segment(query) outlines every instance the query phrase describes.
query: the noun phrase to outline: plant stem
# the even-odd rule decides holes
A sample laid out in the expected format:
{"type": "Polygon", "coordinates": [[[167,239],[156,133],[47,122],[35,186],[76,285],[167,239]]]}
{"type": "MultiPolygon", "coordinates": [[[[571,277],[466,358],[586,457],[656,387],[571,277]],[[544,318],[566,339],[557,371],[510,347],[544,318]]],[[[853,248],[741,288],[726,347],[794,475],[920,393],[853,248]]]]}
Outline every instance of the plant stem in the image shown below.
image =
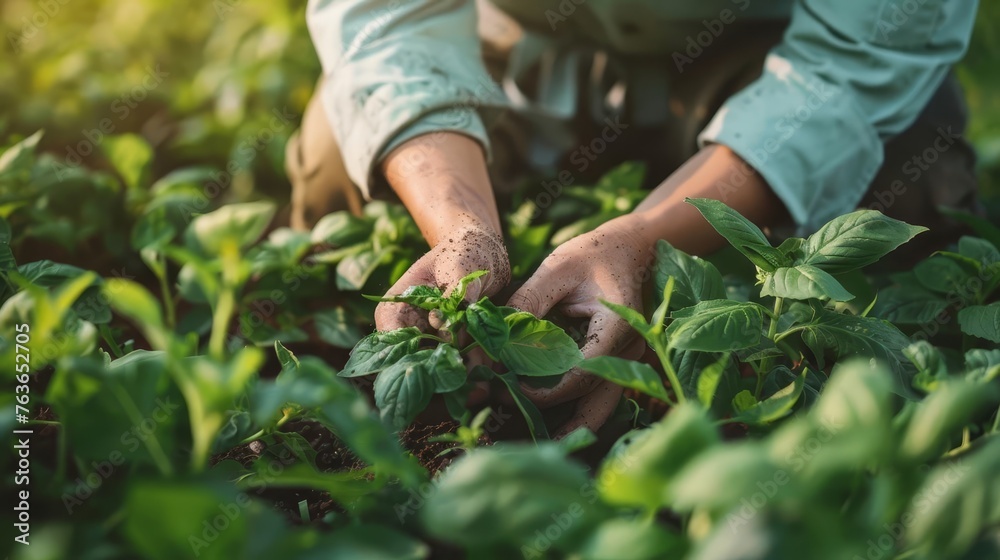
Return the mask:
{"type": "Polygon", "coordinates": [[[997,412],[991,432],[997,432],[1000,428],[1000,408],[998,408],[997,412]]]}
{"type": "Polygon", "coordinates": [[[225,358],[225,342],[230,320],[236,309],[236,295],[241,282],[239,269],[241,264],[239,249],[235,244],[227,243],[221,249],[219,257],[222,263],[222,276],[219,297],[214,308],[212,328],[209,344],[209,354],[215,359],[221,361],[225,358]]]}
{"type": "Polygon", "coordinates": [[[473,342],[468,345],[460,350],[460,354],[465,354],[469,351],[481,345],[477,342],[473,342]]]}
{"type": "MultiPolygon", "coordinates": [[[[160,443],[158,437],[154,433],[142,439],[143,442],[161,475],[170,477],[173,473],[173,468],[171,463],[160,443]]],[[[133,399],[122,386],[116,384],[111,387],[112,392],[128,416],[134,426],[140,426],[144,419],[133,399]]]]}
{"type": "Polygon", "coordinates": [[[677,404],[682,404],[686,402],[686,398],[683,392],[682,386],[669,358],[669,347],[660,341],[655,341],[654,348],[677,399],[677,404]]]}
{"type": "Polygon", "coordinates": [[[166,314],[166,319],[167,327],[173,330],[175,323],[175,313],[174,302],[171,296],[166,274],[167,264],[167,260],[165,256],[161,254],[156,257],[160,262],[160,269],[156,275],[158,279],[161,291],[164,306],[166,314]]]}
{"type": "Polygon", "coordinates": [[[448,341],[441,337],[435,335],[425,333],[418,335],[418,338],[434,340],[440,343],[449,343],[448,341]]]}
{"type": "Polygon", "coordinates": [[[240,441],[238,445],[244,445],[261,438],[268,433],[275,431],[295,416],[293,414],[289,414],[286,409],[281,417],[272,428],[262,429],[240,441]]]}
{"type": "MultiPolygon", "coordinates": [[[[776,340],[778,320],[780,318],[783,307],[783,297],[776,297],[773,309],[773,316],[770,321],[767,338],[776,344],[776,340]]],[[[755,396],[759,401],[763,385],[764,379],[769,372],[771,364],[771,356],[763,358],[757,378],[757,382],[755,390],[755,396]]]]}
{"type": "Polygon", "coordinates": [[[221,361],[224,359],[225,349],[225,342],[228,329],[228,325],[232,314],[235,308],[235,297],[232,290],[227,286],[222,288],[213,316],[212,329],[209,344],[209,353],[215,359],[221,361]]]}
{"type": "Polygon", "coordinates": [[[121,348],[113,338],[106,324],[101,324],[99,327],[99,332],[104,340],[108,345],[115,358],[120,358],[125,354],[121,348]]]}

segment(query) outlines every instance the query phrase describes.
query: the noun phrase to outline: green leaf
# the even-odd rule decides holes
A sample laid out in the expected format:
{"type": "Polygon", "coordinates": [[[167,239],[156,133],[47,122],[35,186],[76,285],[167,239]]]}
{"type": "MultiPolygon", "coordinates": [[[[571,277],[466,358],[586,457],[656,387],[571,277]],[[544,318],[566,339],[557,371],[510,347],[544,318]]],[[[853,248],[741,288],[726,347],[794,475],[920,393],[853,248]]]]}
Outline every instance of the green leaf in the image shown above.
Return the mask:
{"type": "Polygon", "coordinates": [[[857,359],[846,361],[834,367],[830,379],[816,404],[810,411],[811,417],[821,422],[836,426],[839,432],[868,431],[888,427],[892,413],[892,385],[889,371],[883,367],[872,367],[868,361],[857,359]]]}
{"type": "Polygon", "coordinates": [[[384,332],[376,332],[364,338],[356,345],[343,369],[338,375],[342,377],[355,377],[377,373],[400,360],[405,356],[417,352],[419,348],[422,334],[420,330],[414,327],[407,327],[402,329],[384,332]]]}
{"type": "Polygon", "coordinates": [[[417,463],[403,453],[396,436],[389,432],[369,404],[368,399],[347,382],[336,377],[333,369],[317,357],[307,356],[300,359],[298,367],[285,367],[275,381],[260,381],[251,398],[251,411],[255,422],[262,426],[273,425],[277,418],[277,412],[287,404],[302,408],[329,429],[358,456],[378,472],[396,476],[407,486],[415,486],[425,477],[417,463]]]}
{"type": "Polygon", "coordinates": [[[159,303],[143,286],[129,280],[113,278],[105,281],[103,292],[110,306],[120,314],[133,320],[154,348],[163,350],[169,346],[170,338],[169,332],[164,325],[162,311],[159,303]]]}
{"type": "Polygon", "coordinates": [[[975,414],[988,406],[995,407],[998,401],[998,391],[996,386],[962,381],[942,382],[936,391],[927,396],[918,406],[906,429],[899,447],[900,453],[906,460],[920,463],[939,456],[945,451],[950,438],[973,418],[975,414]]]}
{"type": "Polygon", "coordinates": [[[536,531],[553,523],[552,513],[564,512],[572,521],[555,545],[560,548],[577,543],[577,536],[586,534],[594,512],[594,506],[582,505],[581,491],[589,482],[585,469],[580,465],[566,459],[563,450],[555,443],[542,443],[537,446],[509,444],[471,450],[442,474],[419,514],[427,533],[439,540],[473,548],[529,545],[536,536],[536,531]]]}
{"type": "Polygon", "coordinates": [[[670,506],[683,512],[697,508],[721,514],[740,504],[740,500],[760,491],[759,485],[775,481],[775,474],[781,470],[770,460],[763,446],[743,442],[732,445],[718,445],[705,450],[685,465],[675,476],[670,497],[670,506]]]}
{"type": "Polygon", "coordinates": [[[466,310],[465,316],[467,323],[467,330],[469,334],[483,349],[491,359],[498,360],[503,347],[507,344],[510,336],[510,329],[506,322],[502,313],[492,302],[485,298],[478,302],[470,304],[466,310]]]}
{"type": "Polygon", "coordinates": [[[212,445],[227,419],[228,411],[236,408],[236,402],[245,394],[247,385],[258,373],[264,361],[264,353],[256,347],[244,347],[234,352],[227,362],[221,363],[203,355],[190,356],[183,359],[181,366],[173,368],[174,378],[184,397],[188,410],[189,421],[193,441],[192,466],[195,470],[203,469],[207,464],[212,445]]]}
{"type": "Polygon", "coordinates": [[[505,319],[510,331],[509,340],[499,353],[500,361],[514,373],[526,376],[548,376],[563,373],[576,366],[584,358],[573,339],[561,329],[549,321],[538,319],[526,311],[509,314],[505,319]]]}
{"type": "Polygon", "coordinates": [[[792,267],[780,267],[766,277],[761,289],[761,295],[801,300],[816,299],[839,301],[848,301],[854,299],[854,295],[849,292],[830,274],[814,266],[805,264],[792,267]]]}
{"type": "Polygon", "coordinates": [[[910,344],[909,339],[890,323],[875,318],[855,316],[822,309],[810,322],[793,326],[778,337],[783,338],[788,334],[796,332],[800,333],[804,342],[820,359],[826,351],[830,351],[840,360],[855,356],[874,357],[881,361],[889,368],[898,372],[902,349],[910,344]]]}
{"type": "Polygon", "coordinates": [[[581,544],[577,552],[583,558],[590,560],[661,560],[667,558],[685,558],[688,547],[686,539],[656,524],[645,523],[638,521],[618,518],[606,521],[594,530],[581,544]]]}
{"type": "Polygon", "coordinates": [[[308,545],[305,555],[298,558],[315,558],[346,559],[353,558],[369,560],[418,560],[429,558],[430,550],[428,545],[402,532],[379,525],[363,524],[353,524],[323,535],[308,545]]]}
{"type": "Polygon", "coordinates": [[[423,350],[414,354],[410,354],[379,372],[374,384],[375,403],[380,412],[381,418],[394,428],[401,429],[408,425],[426,408],[435,392],[435,381],[431,376],[427,365],[433,350],[423,350]]]}
{"type": "Polygon", "coordinates": [[[649,342],[652,326],[646,320],[642,313],[627,306],[613,303],[603,300],[599,301],[624,320],[634,329],[638,332],[649,342]]]}
{"type": "Polygon", "coordinates": [[[134,134],[124,134],[120,135],[109,136],[104,139],[101,146],[108,159],[124,180],[126,186],[130,191],[147,186],[153,155],[153,150],[142,136],[134,134]]]}
{"type": "Polygon", "coordinates": [[[712,300],[673,313],[673,320],[667,331],[673,346],[678,349],[711,352],[721,352],[737,350],[755,345],[760,340],[763,324],[763,308],[758,304],[750,302],[740,302],[728,300],[712,300]]]}
{"type": "Polygon", "coordinates": [[[830,273],[841,273],[860,268],[873,263],[926,229],[919,226],[913,226],[886,216],[877,211],[862,209],[833,219],[808,238],[803,249],[804,253],[803,264],[813,265],[830,273]]]}
{"type": "MultiPolygon", "coordinates": [[[[872,365],[870,361],[856,359],[837,364],[832,370],[829,381],[806,418],[789,420],[780,426],[769,444],[771,457],[795,465],[796,470],[801,470],[801,480],[825,479],[829,476],[839,477],[849,473],[857,473],[861,465],[881,465],[889,461],[897,446],[898,436],[893,434],[893,414],[896,407],[894,403],[892,375],[886,368],[872,365]],[[800,451],[816,437],[824,443],[814,452],[804,456],[800,451]]],[[[824,489],[808,483],[803,489],[822,494],[824,489]]]]}
{"type": "Polygon", "coordinates": [[[697,208],[711,225],[735,248],[762,270],[770,272],[781,266],[787,266],[790,261],[780,252],[771,246],[766,237],[760,229],[733,209],[719,201],[711,199],[693,199],[689,198],[684,200],[697,208]]]}
{"type": "Polygon", "coordinates": [[[983,266],[1000,263],[1000,250],[991,243],[984,239],[968,236],[964,236],[960,238],[958,245],[959,253],[978,262],[983,266]]]}
{"type": "Polygon", "coordinates": [[[448,298],[456,310],[458,305],[464,300],[468,288],[471,284],[490,272],[486,270],[478,270],[467,275],[461,279],[459,281],[451,293],[448,298]]]}
{"type": "MultiPolygon", "coordinates": [[[[957,558],[968,550],[972,544],[1000,522],[1000,477],[996,476],[1000,469],[1000,441],[993,437],[979,451],[957,461],[944,462],[935,466],[921,488],[915,494],[916,498],[902,518],[911,520],[905,535],[906,542],[924,553],[924,558],[957,558]],[[933,507],[928,507],[928,499],[932,500],[933,507]]],[[[965,559],[974,556],[960,556],[965,559]]]]}
{"type": "Polygon", "coordinates": [[[0,217],[0,273],[5,273],[16,268],[16,261],[10,246],[12,239],[12,234],[10,226],[7,220],[0,217]]]}
{"type": "Polygon", "coordinates": [[[914,268],[915,276],[920,284],[931,291],[944,295],[952,295],[967,296],[970,291],[968,287],[970,276],[966,271],[953,260],[940,255],[936,255],[918,263],[914,268]]]}
{"type": "Polygon", "coordinates": [[[879,291],[878,298],[873,311],[876,316],[894,323],[903,324],[925,324],[935,320],[948,306],[948,302],[934,294],[916,285],[910,285],[893,286],[879,291]]]}
{"type": "Polygon", "coordinates": [[[739,413],[752,408],[759,403],[750,390],[742,390],[733,397],[732,402],[733,410],[739,413]]]}
{"type": "Polygon", "coordinates": [[[362,242],[370,236],[373,224],[357,217],[347,211],[339,211],[327,215],[320,219],[313,228],[310,234],[310,241],[314,244],[325,244],[340,247],[347,246],[362,242]]]}
{"type": "Polygon", "coordinates": [[[297,370],[300,364],[298,358],[279,341],[275,341],[274,344],[276,355],[282,367],[282,372],[297,370]]]}
{"type": "Polygon", "coordinates": [[[987,305],[970,306],[960,310],[958,314],[958,321],[961,329],[964,333],[1000,343],[1000,301],[987,305]]]}
{"type": "MultiPolygon", "coordinates": [[[[497,374],[496,376],[504,384],[525,420],[532,438],[534,442],[550,439],[545,422],[544,418],[539,410],[533,402],[523,395],[520,389],[520,385],[516,373],[497,374]]],[[[490,370],[484,366],[478,366],[474,369],[489,371],[492,374],[490,370]]]]}
{"type": "MultiPolygon", "coordinates": [[[[724,361],[725,353],[707,352],[684,350],[677,350],[672,353],[672,364],[685,394],[689,401],[699,399],[699,390],[700,378],[706,370],[724,361]]],[[[713,403],[711,407],[711,412],[718,417],[727,416],[731,411],[730,401],[742,388],[740,382],[740,377],[734,362],[726,363],[714,391],[713,403]]]]}
{"type": "Polygon", "coordinates": [[[802,249],[806,242],[806,239],[795,237],[789,237],[782,242],[778,247],[779,252],[786,256],[792,264],[801,264],[801,260],[805,257],[802,249]]]}
{"type": "Polygon", "coordinates": [[[200,559],[215,560],[246,557],[252,546],[263,547],[261,542],[254,543],[254,534],[266,534],[268,524],[280,524],[280,515],[251,500],[246,494],[239,495],[231,484],[211,481],[158,479],[144,480],[135,480],[128,486],[123,511],[123,532],[140,556],[154,560],[169,560],[196,556],[200,559]],[[207,531],[219,516],[228,521],[225,530],[207,531]],[[251,531],[250,526],[261,524],[260,531],[251,531]]]}
{"type": "Polygon", "coordinates": [[[729,354],[723,354],[719,360],[703,369],[698,378],[697,385],[697,395],[699,400],[705,408],[710,408],[713,401],[719,385],[730,359],[729,354]]]}
{"type": "Polygon", "coordinates": [[[948,377],[947,363],[943,354],[927,341],[921,340],[904,348],[902,352],[917,369],[917,374],[914,380],[915,387],[927,392],[935,390],[939,382],[948,377]]]}
{"type": "Polygon", "coordinates": [[[320,339],[327,343],[340,348],[353,348],[362,338],[361,331],[359,327],[348,315],[342,306],[324,311],[317,312],[313,315],[316,332],[320,339]]]}
{"type": "Polygon", "coordinates": [[[170,207],[166,205],[160,205],[149,210],[138,219],[131,233],[131,244],[134,249],[139,250],[150,248],[157,249],[173,240],[178,232],[169,219],[169,213],[170,207]]]}
{"type": "Polygon", "coordinates": [[[297,266],[309,251],[311,247],[308,234],[283,227],[274,230],[269,234],[267,239],[252,249],[248,257],[251,262],[252,272],[257,275],[272,271],[287,271],[297,266]]]}
{"type": "Polygon", "coordinates": [[[650,334],[655,333],[656,338],[659,338],[665,327],[666,318],[671,305],[672,296],[675,284],[675,280],[673,276],[668,276],[660,296],[660,301],[654,310],[650,320],[651,330],[650,334]]]}
{"type": "Polygon", "coordinates": [[[176,394],[166,393],[168,377],[164,353],[138,350],[107,364],[96,359],[74,358],[58,364],[45,396],[62,422],[67,442],[72,445],[74,456],[87,460],[111,460],[117,463],[127,460],[134,464],[158,464],[162,472],[170,472],[179,441],[173,431],[183,418],[183,404],[176,394]]]}
{"type": "Polygon", "coordinates": [[[792,383],[772,395],[766,399],[739,411],[738,415],[734,417],[733,421],[756,425],[769,424],[787,415],[795,405],[802,393],[807,372],[803,371],[801,375],[797,376],[792,383]]]}
{"type": "Polygon", "coordinates": [[[670,400],[659,374],[649,364],[608,356],[603,356],[583,360],[578,367],[602,378],[613,382],[623,387],[633,389],[666,402],[670,400]]]}
{"type": "Polygon", "coordinates": [[[974,381],[987,382],[997,377],[1000,373],[1000,349],[989,350],[979,349],[974,349],[967,352],[964,357],[966,369],[966,378],[974,381]]]}
{"type": "Polygon", "coordinates": [[[655,293],[659,296],[663,292],[667,279],[671,276],[675,278],[674,289],[671,298],[671,306],[676,309],[692,306],[705,300],[724,299],[726,295],[721,274],[713,264],[700,258],[691,256],[675,248],[663,240],[658,240],[656,247],[657,258],[654,273],[655,293]]]}
{"type": "Polygon", "coordinates": [[[635,161],[631,161],[620,164],[608,171],[600,178],[595,186],[595,190],[606,192],[610,191],[631,192],[643,192],[641,191],[646,174],[646,167],[644,163],[635,161]]]}
{"type": "Polygon", "coordinates": [[[693,459],[719,442],[719,437],[715,428],[702,409],[695,405],[685,404],[674,408],[666,417],[648,429],[630,433],[622,438],[626,443],[619,445],[608,454],[595,478],[599,483],[600,494],[608,503],[623,506],[636,506],[651,510],[658,509],[663,505],[669,503],[668,498],[674,489],[675,476],[693,459]]]}
{"type": "Polygon", "coordinates": [[[23,264],[17,267],[17,272],[29,282],[38,286],[49,288],[57,286],[69,280],[77,278],[88,271],[75,266],[62,263],[58,263],[48,260],[41,260],[23,264]]]}
{"type": "Polygon", "coordinates": [[[0,179],[9,176],[14,176],[21,173],[30,173],[31,168],[35,160],[35,151],[38,143],[43,135],[43,131],[39,130],[4,151],[0,156],[0,179]]]}
{"type": "Polygon", "coordinates": [[[191,223],[185,233],[185,241],[188,249],[199,250],[208,255],[219,255],[225,243],[231,243],[240,248],[247,247],[261,236],[275,212],[275,204],[268,202],[257,202],[226,205],[212,212],[198,216],[191,223]]]}
{"type": "Polygon", "coordinates": [[[336,268],[336,284],[338,289],[346,291],[354,291],[361,290],[378,267],[386,263],[393,252],[394,248],[390,246],[377,250],[366,250],[344,256],[336,268]]]}
{"type": "Polygon", "coordinates": [[[457,390],[465,384],[467,377],[467,372],[458,349],[448,344],[442,344],[433,350],[427,360],[426,369],[433,381],[435,393],[445,393],[457,390]]]}
{"type": "Polygon", "coordinates": [[[584,426],[581,426],[566,435],[556,442],[564,451],[568,454],[581,450],[594,444],[598,441],[598,437],[591,430],[584,426]]]}
{"type": "Polygon", "coordinates": [[[384,302],[405,303],[426,310],[435,310],[441,308],[442,304],[445,299],[441,289],[433,286],[415,285],[407,288],[401,295],[395,296],[364,296],[365,298],[373,301],[384,302]]]}

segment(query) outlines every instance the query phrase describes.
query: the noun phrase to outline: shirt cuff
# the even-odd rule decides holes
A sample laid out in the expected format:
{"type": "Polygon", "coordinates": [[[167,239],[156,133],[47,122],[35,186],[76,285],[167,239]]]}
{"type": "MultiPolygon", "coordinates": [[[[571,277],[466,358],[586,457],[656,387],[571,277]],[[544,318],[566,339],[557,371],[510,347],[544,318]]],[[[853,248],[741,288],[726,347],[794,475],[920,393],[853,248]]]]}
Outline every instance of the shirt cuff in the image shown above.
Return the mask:
{"type": "MultiPolygon", "coordinates": [[[[804,235],[814,231],[831,219],[854,209],[860,201],[883,161],[883,146],[875,129],[867,122],[847,91],[816,76],[798,74],[788,60],[773,54],[768,57],[764,73],[759,79],[727,101],[698,137],[699,146],[714,142],[726,145],[753,167],[781,200],[798,226],[798,234],[804,235]]],[[[737,189],[742,182],[735,178],[730,185],[719,185],[725,202],[727,189],[737,189]]]]}
{"type": "Polygon", "coordinates": [[[482,119],[476,111],[468,108],[448,108],[426,114],[401,130],[381,149],[372,163],[368,174],[371,180],[367,187],[361,190],[367,199],[382,199],[388,191],[388,186],[375,169],[388,154],[405,142],[421,135],[448,132],[464,134],[479,142],[484,151],[487,161],[491,161],[492,155],[488,134],[482,119]]]}
{"type": "Polygon", "coordinates": [[[407,51],[397,47],[373,53],[374,61],[366,59],[346,63],[328,74],[320,93],[332,130],[340,148],[348,175],[366,197],[370,199],[372,179],[378,176],[376,165],[389,149],[418,134],[441,130],[458,131],[472,136],[488,148],[488,142],[481,114],[490,117],[506,106],[506,100],[499,88],[478,64],[478,58],[466,60],[454,51],[443,51],[436,59],[423,50],[414,48],[407,51]]]}

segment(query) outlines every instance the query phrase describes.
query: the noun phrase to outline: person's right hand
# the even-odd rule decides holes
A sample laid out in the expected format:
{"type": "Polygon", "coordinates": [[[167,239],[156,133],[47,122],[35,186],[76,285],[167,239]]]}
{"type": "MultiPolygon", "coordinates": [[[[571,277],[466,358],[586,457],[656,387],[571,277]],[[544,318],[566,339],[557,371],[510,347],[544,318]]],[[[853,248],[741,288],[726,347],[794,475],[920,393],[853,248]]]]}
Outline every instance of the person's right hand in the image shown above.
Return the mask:
{"type": "MultiPolygon", "coordinates": [[[[450,291],[458,284],[459,280],[471,273],[480,270],[486,270],[490,273],[475,280],[468,286],[465,299],[471,302],[494,294],[507,285],[510,279],[510,267],[507,253],[501,237],[493,231],[484,227],[468,226],[445,236],[427,253],[414,263],[388,291],[385,296],[401,295],[410,286],[430,285],[450,291]]],[[[426,311],[404,303],[383,302],[378,305],[375,312],[376,327],[379,332],[413,326],[427,332],[438,325],[431,325],[426,311]]]]}

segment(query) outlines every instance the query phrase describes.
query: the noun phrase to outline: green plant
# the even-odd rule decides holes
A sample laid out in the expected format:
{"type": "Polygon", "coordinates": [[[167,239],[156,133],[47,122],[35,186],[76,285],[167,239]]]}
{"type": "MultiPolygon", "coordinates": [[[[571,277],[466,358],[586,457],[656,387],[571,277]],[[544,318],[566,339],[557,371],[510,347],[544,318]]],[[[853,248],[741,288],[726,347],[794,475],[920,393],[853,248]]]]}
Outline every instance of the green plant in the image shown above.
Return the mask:
{"type": "MultiPolygon", "coordinates": [[[[769,424],[791,412],[805,391],[819,391],[829,354],[839,361],[858,354],[878,359],[900,378],[894,388],[903,394],[910,393],[909,375],[901,353],[909,341],[891,323],[873,318],[841,312],[833,305],[855,297],[834,277],[873,263],[923,230],[864,209],[835,219],[807,238],[790,238],[774,248],[758,228],[721,202],[705,199],[689,200],[733,247],[756,267],[760,296],[774,298],[770,308],[756,301],[727,299],[721,274],[711,263],[679,252],[663,240],[658,243],[654,278],[659,302],[649,321],[635,310],[604,302],[630,324],[655,352],[678,404],[695,399],[729,421],[758,425],[769,424]],[[752,367],[757,383],[747,387],[733,360],[752,367]]],[[[671,402],[654,367],[611,357],[587,359],[580,367],[595,374],[659,399],[671,402]]]]}
{"type": "Polygon", "coordinates": [[[533,406],[521,395],[514,376],[546,377],[564,373],[582,360],[582,355],[573,339],[553,323],[510,308],[496,306],[486,298],[468,304],[465,300],[468,285],[488,273],[479,271],[465,277],[447,294],[440,288],[429,286],[412,286],[399,296],[371,298],[381,302],[405,303],[435,314],[441,322],[444,337],[422,332],[415,327],[375,333],[363,339],[354,349],[340,376],[354,377],[378,374],[374,386],[376,404],[385,420],[398,428],[408,425],[425,409],[434,394],[443,394],[454,417],[465,416],[464,397],[475,383],[496,377],[502,380],[514,398],[535,435],[543,435],[545,428],[533,406]],[[477,368],[468,376],[462,357],[477,347],[509,370],[506,374],[497,374],[485,367],[477,368]],[[461,344],[463,332],[473,339],[470,344],[461,344]]]}
{"type": "Polygon", "coordinates": [[[608,455],[592,480],[553,443],[533,447],[502,445],[471,451],[446,472],[421,515],[429,534],[462,546],[477,558],[503,558],[519,552],[526,558],[568,557],[648,559],[670,557],[705,559],[796,557],[807,543],[822,544],[811,553],[816,558],[848,558],[865,555],[871,546],[891,558],[957,558],[970,549],[1000,518],[991,500],[999,489],[992,470],[1000,466],[1000,450],[995,439],[983,440],[976,450],[946,451],[962,425],[976,424],[976,413],[1000,398],[997,388],[956,378],[946,392],[922,404],[908,403],[896,415],[888,370],[855,361],[836,367],[831,382],[810,412],[790,420],[763,439],[724,443],[702,407],[684,403],[651,428],[628,433],[608,455]],[[678,524],[664,523],[658,513],[668,507],[681,517],[678,524]]]}
{"type": "MultiPolygon", "coordinates": [[[[915,326],[925,339],[934,337],[945,330],[955,317],[962,334],[996,343],[1000,342],[1000,308],[994,300],[1000,283],[1000,229],[979,217],[951,212],[952,216],[963,221],[976,230],[981,237],[964,236],[959,240],[955,251],[941,251],[916,264],[912,271],[893,274],[895,284],[883,290],[874,311],[881,316],[896,323],[915,326]]],[[[963,342],[966,349],[971,347],[973,341],[968,338],[963,342]]]]}

